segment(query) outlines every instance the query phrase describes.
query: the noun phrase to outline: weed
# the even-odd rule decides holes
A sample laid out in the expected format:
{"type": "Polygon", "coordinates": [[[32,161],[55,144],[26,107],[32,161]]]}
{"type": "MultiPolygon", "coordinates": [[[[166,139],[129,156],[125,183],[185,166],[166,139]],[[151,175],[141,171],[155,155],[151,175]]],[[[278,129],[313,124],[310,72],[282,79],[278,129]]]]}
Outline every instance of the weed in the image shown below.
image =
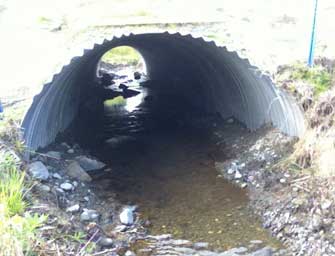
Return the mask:
{"type": "Polygon", "coordinates": [[[66,235],[66,237],[67,237],[71,240],[75,242],[77,242],[81,244],[85,242],[86,241],[85,237],[86,239],[86,236],[84,232],[78,231],[80,232],[76,232],[72,235],[66,235]]]}
{"type": "Polygon", "coordinates": [[[27,204],[24,200],[24,193],[25,185],[24,180],[25,174],[18,169],[14,158],[8,154],[0,160],[0,241],[0,255],[30,255],[34,248],[34,246],[37,242],[37,228],[48,218],[44,215],[32,214],[29,212],[25,212],[27,204]]]}

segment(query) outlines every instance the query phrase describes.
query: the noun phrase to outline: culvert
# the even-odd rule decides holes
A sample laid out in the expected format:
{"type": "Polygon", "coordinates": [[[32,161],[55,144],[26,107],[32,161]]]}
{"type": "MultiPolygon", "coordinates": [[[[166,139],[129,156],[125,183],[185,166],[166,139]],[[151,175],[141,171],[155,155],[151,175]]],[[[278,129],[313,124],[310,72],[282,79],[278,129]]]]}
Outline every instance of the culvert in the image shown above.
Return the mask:
{"type": "Polygon", "coordinates": [[[262,73],[247,60],[240,58],[237,53],[228,51],[226,47],[217,46],[213,41],[207,42],[201,38],[195,38],[189,35],[162,33],[146,33],[142,34],[132,34],[105,40],[100,44],[95,44],[93,48],[85,50],[83,56],[74,56],[70,63],[62,68],[60,72],[54,76],[50,83],[45,84],[41,92],[35,96],[23,122],[25,142],[28,148],[33,149],[46,146],[55,140],[57,134],[65,130],[76,116],[80,103],[87,93],[96,76],[96,67],[102,55],[109,50],[118,46],[130,46],[138,50],[145,60],[149,78],[155,80],[170,79],[174,86],[169,87],[169,83],[164,83],[166,90],[178,88],[178,93],[186,95],[196,105],[202,108],[208,113],[218,113],[225,118],[233,116],[251,130],[255,130],[266,123],[271,123],[285,133],[292,136],[300,136],[304,131],[304,121],[302,113],[299,107],[289,95],[274,86],[270,78],[262,73]]]}

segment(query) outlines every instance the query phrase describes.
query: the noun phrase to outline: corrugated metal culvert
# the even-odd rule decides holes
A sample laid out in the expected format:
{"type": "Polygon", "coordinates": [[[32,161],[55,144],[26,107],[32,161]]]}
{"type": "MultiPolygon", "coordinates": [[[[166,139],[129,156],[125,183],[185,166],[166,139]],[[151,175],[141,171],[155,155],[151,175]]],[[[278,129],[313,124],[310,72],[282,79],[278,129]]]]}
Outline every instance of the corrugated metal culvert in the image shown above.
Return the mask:
{"type": "Polygon", "coordinates": [[[81,98],[90,83],[93,83],[96,76],[96,67],[102,55],[109,50],[118,46],[131,46],[140,52],[146,63],[148,75],[151,79],[157,79],[172,78],[178,82],[179,91],[188,95],[194,102],[199,101],[208,112],[220,113],[224,117],[233,116],[253,131],[266,123],[271,123],[287,134],[294,136],[299,136],[304,132],[305,128],[303,115],[299,107],[293,99],[274,85],[269,77],[263,74],[247,60],[240,58],[237,53],[228,51],[226,47],[217,46],[213,41],[207,42],[201,38],[195,38],[190,35],[163,33],[145,33],[143,34],[131,34],[113,38],[94,45],[92,49],[85,50],[83,56],[74,56],[70,63],[62,68],[60,72],[53,77],[52,81],[44,86],[40,94],[36,95],[26,115],[23,123],[25,140],[28,147],[34,149],[48,145],[55,139],[58,133],[65,130],[76,116],[81,98]]]}

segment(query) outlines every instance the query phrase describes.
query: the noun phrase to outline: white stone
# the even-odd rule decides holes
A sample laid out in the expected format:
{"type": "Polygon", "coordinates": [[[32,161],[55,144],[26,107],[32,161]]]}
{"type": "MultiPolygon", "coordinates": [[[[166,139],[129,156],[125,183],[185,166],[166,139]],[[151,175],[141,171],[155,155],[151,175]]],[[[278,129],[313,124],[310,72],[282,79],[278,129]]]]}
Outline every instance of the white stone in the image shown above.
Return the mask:
{"type": "Polygon", "coordinates": [[[235,173],[235,174],[234,178],[237,179],[238,179],[242,178],[242,174],[237,170],[235,173]]]}
{"type": "Polygon", "coordinates": [[[137,255],[133,252],[128,250],[127,252],[126,250],[125,256],[135,256],[137,255]]]}
{"type": "Polygon", "coordinates": [[[286,183],[286,179],[285,178],[281,178],[280,181],[280,183],[286,183]]]}
{"type": "Polygon", "coordinates": [[[128,225],[132,225],[134,222],[134,216],[133,211],[134,211],[132,207],[125,207],[122,211],[119,217],[122,224],[128,225]]]}
{"type": "Polygon", "coordinates": [[[74,188],[73,185],[71,183],[65,182],[66,183],[62,183],[60,186],[63,190],[68,191],[74,190],[72,189],[74,188]]]}
{"type": "Polygon", "coordinates": [[[67,153],[72,154],[74,154],[75,150],[74,152],[74,149],[71,148],[67,150],[67,153]]]}
{"type": "Polygon", "coordinates": [[[99,217],[99,213],[95,210],[88,209],[84,209],[84,210],[81,215],[80,217],[81,221],[90,221],[97,220],[99,217]]]}
{"type": "Polygon", "coordinates": [[[324,211],[325,210],[331,207],[332,203],[332,201],[328,200],[324,200],[321,205],[321,207],[324,211]]]}
{"type": "Polygon", "coordinates": [[[52,175],[53,178],[57,179],[61,179],[63,178],[59,175],[61,174],[55,173],[52,175]]]}
{"type": "Polygon", "coordinates": [[[78,212],[80,208],[79,204],[74,204],[76,205],[71,206],[66,209],[66,212],[72,212],[70,213],[78,212]]]}
{"type": "Polygon", "coordinates": [[[230,175],[234,174],[235,171],[231,168],[229,169],[228,169],[227,173],[230,175]]]}

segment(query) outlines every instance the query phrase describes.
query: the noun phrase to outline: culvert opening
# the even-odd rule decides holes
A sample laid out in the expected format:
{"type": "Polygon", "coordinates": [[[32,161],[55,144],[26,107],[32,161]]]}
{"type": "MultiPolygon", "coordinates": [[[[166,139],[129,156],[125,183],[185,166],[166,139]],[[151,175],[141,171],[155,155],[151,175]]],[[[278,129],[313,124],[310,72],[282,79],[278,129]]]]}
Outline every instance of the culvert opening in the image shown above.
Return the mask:
{"type": "MultiPolygon", "coordinates": [[[[52,144],[59,134],[65,134],[65,138],[72,146],[76,143],[109,165],[103,172],[90,173],[97,194],[103,198],[115,197],[124,204],[139,204],[141,219],[153,234],[171,233],[178,238],[210,242],[211,248],[223,250],[238,246],[246,246],[256,238],[268,245],[278,247],[277,241],[273,240],[247,208],[248,199],[244,191],[239,188],[244,182],[244,176],[234,170],[234,178],[241,183],[237,187],[219,177],[214,164],[230,159],[239,153],[231,148],[237,145],[241,148],[252,145],[252,139],[243,141],[249,132],[268,124],[272,124],[289,135],[297,136],[304,130],[303,119],[299,108],[289,96],[275,87],[269,78],[263,75],[247,61],[240,59],[238,55],[204,40],[178,34],[154,33],[124,36],[106,41],[85,52],[83,56],[74,58],[36,97],[24,120],[26,144],[34,150],[52,144]],[[142,55],[146,65],[146,74],[129,72],[130,68],[120,65],[121,70],[129,74],[124,77],[114,76],[117,67],[100,62],[105,53],[121,46],[132,47],[142,55]],[[140,95],[140,101],[131,109],[126,109],[127,101],[140,95]]],[[[70,159],[73,153],[63,152],[70,159]]]]}

